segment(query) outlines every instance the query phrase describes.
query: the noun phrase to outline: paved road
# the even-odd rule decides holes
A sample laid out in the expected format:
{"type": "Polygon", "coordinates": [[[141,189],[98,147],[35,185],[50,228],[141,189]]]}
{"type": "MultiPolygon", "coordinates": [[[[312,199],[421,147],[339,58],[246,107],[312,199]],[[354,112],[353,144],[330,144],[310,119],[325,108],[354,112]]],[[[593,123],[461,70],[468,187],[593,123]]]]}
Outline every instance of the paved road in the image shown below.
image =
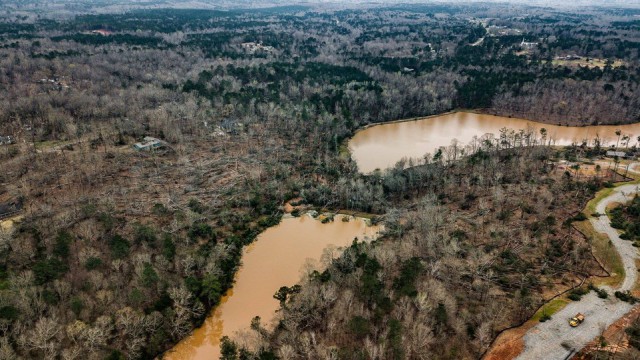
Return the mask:
{"type": "MultiPolygon", "coordinates": [[[[621,301],[613,296],[614,291],[610,288],[605,288],[610,295],[608,299],[600,299],[593,291],[586,295],[580,301],[571,303],[557,313],[553,315],[551,320],[537,325],[524,336],[525,348],[517,359],[546,360],[563,360],[569,356],[575,351],[582,349],[586,344],[600,335],[605,329],[632,309],[631,305],[621,301]],[[585,322],[576,328],[570,328],[567,320],[579,312],[585,314],[585,322]]],[[[606,234],[611,240],[621,255],[625,270],[626,276],[619,290],[631,290],[637,278],[637,271],[634,260],[638,257],[638,250],[632,246],[631,242],[620,239],[617,231],[611,227],[608,217],[603,215],[597,218],[590,217],[591,223],[598,232],[606,234]]],[[[640,189],[637,185],[624,185],[616,188],[612,194],[597,204],[596,211],[604,215],[607,206],[613,202],[629,202],[640,189]]]]}

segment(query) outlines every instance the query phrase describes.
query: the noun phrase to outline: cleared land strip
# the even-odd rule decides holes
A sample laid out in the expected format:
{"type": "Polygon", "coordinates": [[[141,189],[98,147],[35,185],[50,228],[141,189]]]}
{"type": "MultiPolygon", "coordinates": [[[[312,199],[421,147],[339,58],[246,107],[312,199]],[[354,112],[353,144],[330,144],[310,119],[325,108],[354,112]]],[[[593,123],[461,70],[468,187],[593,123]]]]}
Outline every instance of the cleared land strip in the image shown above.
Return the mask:
{"type": "MultiPolygon", "coordinates": [[[[588,343],[598,336],[610,325],[630,311],[633,306],[628,303],[619,300],[613,296],[614,290],[609,287],[603,287],[610,295],[608,299],[600,299],[595,292],[591,292],[583,297],[581,301],[571,303],[553,315],[552,319],[546,322],[537,324],[524,337],[525,346],[524,350],[516,359],[565,359],[574,352],[580,350],[588,343]],[[575,329],[568,325],[568,319],[574,316],[577,312],[584,313],[586,321],[575,329]]],[[[589,218],[595,230],[608,236],[620,254],[623,262],[626,276],[622,284],[618,290],[624,291],[632,289],[636,281],[637,273],[635,261],[638,257],[638,250],[632,246],[632,242],[623,240],[619,236],[618,231],[610,226],[610,221],[605,214],[608,204],[629,202],[639,191],[639,185],[630,184],[616,187],[612,194],[601,200],[596,206],[596,212],[604,215],[589,218]]]]}

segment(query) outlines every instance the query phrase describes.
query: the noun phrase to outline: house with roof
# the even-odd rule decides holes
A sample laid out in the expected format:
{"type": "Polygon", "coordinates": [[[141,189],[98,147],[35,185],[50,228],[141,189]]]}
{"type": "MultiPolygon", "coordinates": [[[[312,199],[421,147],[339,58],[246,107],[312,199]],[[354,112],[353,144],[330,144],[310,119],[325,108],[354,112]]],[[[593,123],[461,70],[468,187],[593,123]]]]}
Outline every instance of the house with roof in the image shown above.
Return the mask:
{"type": "Polygon", "coordinates": [[[627,157],[627,153],[620,151],[607,151],[606,154],[607,157],[612,157],[623,158],[623,159],[627,157]]]}
{"type": "Polygon", "coordinates": [[[526,42],[525,39],[523,39],[520,45],[522,48],[529,49],[535,48],[539,44],[536,42],[526,42]]]}
{"type": "Polygon", "coordinates": [[[142,142],[135,143],[133,146],[135,150],[140,151],[149,151],[162,148],[166,145],[165,144],[164,142],[156,138],[147,136],[146,138],[145,136],[142,142]]]}

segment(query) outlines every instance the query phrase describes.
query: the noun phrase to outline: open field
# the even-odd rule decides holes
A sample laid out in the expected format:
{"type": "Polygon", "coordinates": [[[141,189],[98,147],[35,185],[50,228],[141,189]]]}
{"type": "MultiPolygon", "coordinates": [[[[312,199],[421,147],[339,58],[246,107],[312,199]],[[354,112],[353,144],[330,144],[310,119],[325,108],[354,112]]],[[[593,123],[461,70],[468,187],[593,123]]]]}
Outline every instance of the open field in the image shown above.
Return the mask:
{"type": "MultiPolygon", "coordinates": [[[[554,59],[552,62],[553,65],[558,66],[581,67],[593,68],[597,68],[604,69],[607,63],[607,59],[594,59],[583,58],[579,59],[573,60],[558,59],[554,59]]],[[[618,60],[614,60],[610,66],[614,68],[620,67],[626,65],[624,61],[618,60]]]]}

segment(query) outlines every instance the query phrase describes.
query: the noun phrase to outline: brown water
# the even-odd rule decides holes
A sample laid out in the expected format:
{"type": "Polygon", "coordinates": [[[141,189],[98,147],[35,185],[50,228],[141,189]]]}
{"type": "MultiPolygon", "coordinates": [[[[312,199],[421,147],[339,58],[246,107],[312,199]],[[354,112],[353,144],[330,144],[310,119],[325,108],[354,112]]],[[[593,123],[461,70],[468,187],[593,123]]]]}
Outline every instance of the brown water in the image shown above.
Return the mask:
{"type": "Polygon", "coordinates": [[[631,135],[631,145],[636,143],[636,139],[640,134],[640,124],[613,126],[570,127],[551,125],[520,119],[460,112],[439,116],[409,121],[383,124],[368,128],[357,133],[349,142],[349,147],[353,158],[357,163],[361,172],[368,173],[378,168],[383,169],[391,167],[403,158],[421,158],[427,153],[434,154],[441,146],[449,146],[454,138],[464,145],[470,143],[474,136],[480,137],[488,133],[498,136],[500,129],[505,127],[516,131],[521,129],[525,130],[529,127],[535,128],[535,133],[539,135],[539,129],[543,128],[547,129],[547,140],[552,139],[555,145],[569,145],[574,142],[581,143],[585,138],[591,142],[599,134],[603,145],[615,144],[617,140],[615,133],[617,129],[621,130],[623,135],[631,135]]]}
{"type": "Polygon", "coordinates": [[[209,316],[202,327],[196,330],[172,349],[164,358],[172,360],[202,359],[210,360],[219,358],[219,346],[221,337],[225,335],[231,337],[236,331],[248,328],[254,316],[260,316],[263,324],[268,324],[280,304],[272,296],[282,286],[292,286],[300,280],[302,267],[310,260],[320,260],[324,250],[331,245],[344,247],[351,244],[356,237],[361,241],[375,237],[380,228],[367,225],[364,219],[352,219],[348,222],[342,222],[342,216],[336,216],[334,222],[324,224],[308,216],[297,218],[286,218],[278,225],[263,232],[254,243],[245,248],[242,260],[242,266],[236,275],[236,283],[223,299],[221,303],[209,316]]]}

